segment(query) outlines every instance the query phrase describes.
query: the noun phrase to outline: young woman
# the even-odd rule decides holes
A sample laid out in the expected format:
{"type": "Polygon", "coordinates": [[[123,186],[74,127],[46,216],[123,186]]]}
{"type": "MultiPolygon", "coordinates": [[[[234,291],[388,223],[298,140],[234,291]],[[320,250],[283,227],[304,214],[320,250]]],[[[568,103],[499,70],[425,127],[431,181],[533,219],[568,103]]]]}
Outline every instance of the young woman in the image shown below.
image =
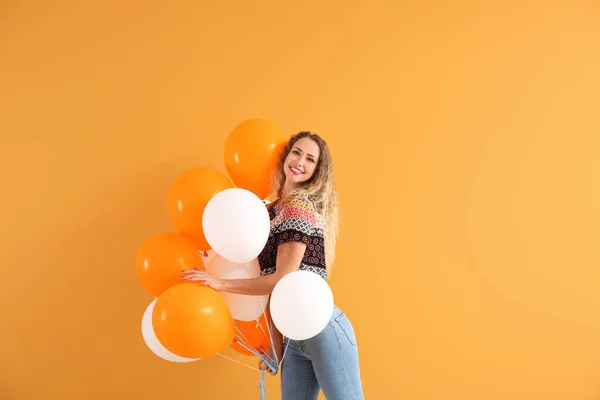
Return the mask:
{"type": "MultiPolygon", "coordinates": [[[[299,269],[314,272],[326,280],[333,261],[338,228],[337,198],[333,180],[331,153],[325,141],[319,135],[309,132],[300,132],[290,138],[278,161],[268,207],[271,221],[271,229],[267,244],[258,258],[261,269],[261,276],[253,279],[225,280],[215,278],[203,271],[193,271],[186,275],[186,279],[201,282],[216,290],[249,295],[260,295],[271,294],[278,281],[287,274],[299,269]]],[[[360,374],[356,337],[351,323],[341,310],[335,306],[332,318],[324,330],[315,337],[301,341],[289,340],[281,368],[282,373],[281,386],[283,400],[317,399],[321,388],[327,400],[353,400],[364,399],[360,374]]],[[[284,343],[281,334],[274,329],[274,344],[278,361],[282,359],[284,343]]],[[[263,370],[268,368],[262,362],[258,365],[263,370]]]]}

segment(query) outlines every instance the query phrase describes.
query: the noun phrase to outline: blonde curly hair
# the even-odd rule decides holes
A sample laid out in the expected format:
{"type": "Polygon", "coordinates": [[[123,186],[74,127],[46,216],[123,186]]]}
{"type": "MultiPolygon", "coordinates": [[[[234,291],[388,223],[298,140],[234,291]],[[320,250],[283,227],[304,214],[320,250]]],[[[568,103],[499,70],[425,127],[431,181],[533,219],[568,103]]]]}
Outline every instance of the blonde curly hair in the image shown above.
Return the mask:
{"type": "Polygon", "coordinates": [[[327,144],[318,134],[307,131],[302,131],[291,136],[281,153],[271,177],[271,191],[267,199],[274,204],[279,201],[280,206],[286,203],[294,196],[307,196],[313,204],[323,224],[325,240],[325,256],[328,275],[335,259],[335,247],[339,232],[339,207],[336,189],[334,183],[333,169],[331,153],[327,144]],[[286,177],[284,171],[284,164],[287,157],[296,142],[304,138],[308,138],[314,141],[320,147],[320,153],[314,173],[311,178],[294,189],[285,198],[281,197],[286,177]]]}

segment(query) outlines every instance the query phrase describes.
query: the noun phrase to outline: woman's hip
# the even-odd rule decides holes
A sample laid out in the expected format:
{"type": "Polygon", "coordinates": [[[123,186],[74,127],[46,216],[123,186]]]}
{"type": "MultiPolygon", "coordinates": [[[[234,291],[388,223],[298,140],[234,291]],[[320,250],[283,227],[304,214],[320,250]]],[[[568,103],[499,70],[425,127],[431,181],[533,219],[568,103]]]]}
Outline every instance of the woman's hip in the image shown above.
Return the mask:
{"type": "Polygon", "coordinates": [[[345,312],[335,305],[331,317],[326,326],[316,335],[308,339],[302,340],[294,340],[286,339],[287,345],[293,348],[296,352],[305,353],[309,350],[318,350],[327,349],[333,346],[337,348],[346,346],[357,347],[357,341],[355,332],[353,326],[345,312]]]}

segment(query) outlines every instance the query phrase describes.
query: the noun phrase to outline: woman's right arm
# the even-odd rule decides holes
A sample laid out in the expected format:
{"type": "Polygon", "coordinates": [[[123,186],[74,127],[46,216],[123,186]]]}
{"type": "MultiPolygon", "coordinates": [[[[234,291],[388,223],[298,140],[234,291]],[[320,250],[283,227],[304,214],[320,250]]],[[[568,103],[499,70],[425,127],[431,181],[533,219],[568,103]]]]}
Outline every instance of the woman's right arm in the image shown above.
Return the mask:
{"type": "MultiPolygon", "coordinates": [[[[283,337],[274,324],[271,324],[270,331],[272,338],[273,343],[273,347],[276,353],[274,357],[273,353],[272,348],[268,348],[267,354],[269,357],[275,360],[275,356],[276,358],[277,370],[279,370],[279,366],[282,361],[284,351],[283,346],[283,337]]],[[[259,370],[265,370],[272,375],[276,375],[276,372],[273,372],[261,359],[259,362],[259,370]]]]}

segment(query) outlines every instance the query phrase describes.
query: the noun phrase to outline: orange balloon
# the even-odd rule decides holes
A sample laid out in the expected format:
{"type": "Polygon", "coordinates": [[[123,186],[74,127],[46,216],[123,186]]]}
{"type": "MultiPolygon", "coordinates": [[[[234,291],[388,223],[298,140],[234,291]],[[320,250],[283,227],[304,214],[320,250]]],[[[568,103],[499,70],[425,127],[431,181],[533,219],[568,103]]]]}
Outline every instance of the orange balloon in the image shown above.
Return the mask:
{"type": "Polygon", "coordinates": [[[168,288],[179,283],[185,282],[182,278],[181,271],[188,270],[196,268],[204,270],[204,265],[199,252],[189,240],[176,233],[166,232],[157,234],[146,240],[141,246],[138,251],[135,262],[135,270],[137,278],[142,287],[150,294],[155,297],[159,296],[168,288]]]}
{"type": "Polygon", "coordinates": [[[164,347],[173,353],[182,357],[193,358],[204,358],[215,354],[229,347],[234,339],[235,332],[233,319],[230,311],[224,300],[215,290],[198,283],[183,283],[168,288],[157,300],[153,311],[152,320],[154,330],[157,338],[164,347]]]}
{"type": "Polygon", "coordinates": [[[251,356],[255,355],[239,343],[241,342],[246,346],[260,353],[265,352],[271,348],[271,335],[274,327],[266,325],[270,322],[266,308],[265,311],[256,321],[242,321],[234,320],[237,325],[235,328],[236,330],[236,337],[231,347],[235,351],[242,354],[251,356]]]}
{"type": "Polygon", "coordinates": [[[262,119],[250,119],[236,126],[228,136],[225,143],[224,154],[225,166],[231,179],[238,187],[251,191],[262,199],[266,198],[270,192],[271,174],[275,167],[279,156],[289,138],[282,129],[270,122],[262,119]]]}
{"type": "Polygon", "coordinates": [[[182,173],[175,181],[171,187],[168,194],[168,215],[175,229],[193,243],[197,249],[205,251],[209,250],[210,246],[206,240],[202,227],[202,219],[204,210],[207,204],[212,197],[219,192],[233,187],[232,182],[223,174],[209,167],[196,167],[182,173]]]}

